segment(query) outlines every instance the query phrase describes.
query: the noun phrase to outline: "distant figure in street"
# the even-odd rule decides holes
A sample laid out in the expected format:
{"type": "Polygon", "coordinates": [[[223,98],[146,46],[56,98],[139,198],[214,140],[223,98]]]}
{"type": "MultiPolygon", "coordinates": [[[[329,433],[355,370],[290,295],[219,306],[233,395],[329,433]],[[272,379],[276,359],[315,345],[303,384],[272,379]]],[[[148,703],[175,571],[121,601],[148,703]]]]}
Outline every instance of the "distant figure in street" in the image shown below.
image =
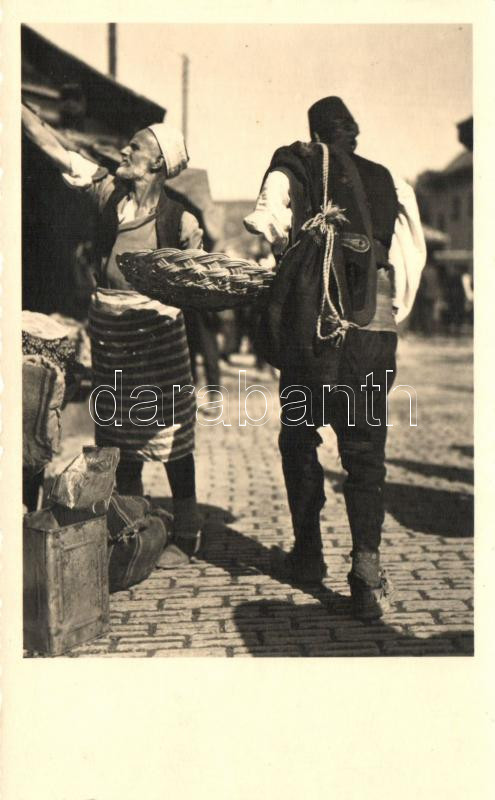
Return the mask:
{"type": "Polygon", "coordinates": [[[101,393],[94,405],[96,445],[119,446],[121,458],[117,471],[117,490],[122,494],[143,494],[142,471],[144,461],[161,461],[164,465],[173,497],[174,523],[174,541],[163,552],[159,564],[164,569],[186,564],[199,545],[199,520],[196,501],[194,451],[195,405],[183,313],[179,310],[149,299],[132,289],[118,268],[116,257],[123,252],[168,247],[185,249],[202,247],[202,233],[196,219],[168,194],[164,182],[178,174],[187,166],[188,156],[182,134],[167,123],[156,124],[137,132],[122,150],[122,160],[114,177],[94,163],[63,147],[54,134],[29,108],[22,106],[22,116],[25,132],[57,166],[69,186],[87,192],[95,202],[99,215],[99,226],[95,243],[97,275],[89,313],[89,329],[92,345],[93,383],[97,386],[115,387],[119,370],[122,379],[123,414],[119,424],[107,423],[115,413],[114,401],[109,392],[101,393]],[[174,397],[174,384],[189,388],[174,397]],[[163,399],[161,410],[157,405],[157,388],[163,399]],[[155,402],[157,419],[149,413],[155,402]]]}
{"type": "Polygon", "coordinates": [[[444,295],[446,306],[444,313],[445,328],[447,333],[456,336],[461,333],[466,313],[466,297],[465,290],[462,278],[462,270],[457,264],[447,262],[444,267],[443,276],[443,283],[444,295]]]}
{"type": "Polygon", "coordinates": [[[410,328],[421,333],[425,336],[430,336],[437,332],[436,327],[436,307],[441,297],[441,288],[438,273],[438,268],[429,257],[423,271],[420,284],[411,315],[410,322],[410,328]]]}
{"type": "Polygon", "coordinates": [[[220,328],[220,320],[218,314],[213,311],[201,311],[194,309],[186,309],[184,313],[188,343],[191,361],[192,380],[196,386],[198,382],[197,357],[202,356],[205,383],[212,388],[220,385],[219,352],[217,338],[217,334],[220,328]]]}
{"type": "Polygon", "coordinates": [[[465,268],[461,276],[461,280],[465,296],[465,317],[468,324],[472,326],[473,322],[474,311],[473,307],[474,303],[474,293],[473,280],[472,263],[469,268],[465,268]]]}
{"type": "MultiPolygon", "coordinates": [[[[262,371],[267,366],[259,340],[258,327],[260,312],[256,305],[249,307],[247,311],[247,332],[250,344],[250,349],[254,353],[256,368],[262,371]]],[[[257,242],[256,255],[255,259],[259,265],[267,269],[275,270],[277,262],[272,250],[271,243],[263,236],[259,236],[257,242]]],[[[270,365],[269,368],[272,376],[275,376],[275,370],[270,365]]]]}
{"type": "Polygon", "coordinates": [[[291,553],[272,549],[272,571],[284,580],[305,583],[320,582],[326,575],[319,515],[325,502],[323,471],[316,454],[322,440],[316,430],[329,422],[336,434],[342,465],[347,473],[344,492],[352,538],[352,568],[348,575],[354,616],[367,621],[382,616],[382,604],[388,590],[379,555],[384,510],[385,448],[387,429],[385,422],[386,386],[391,387],[396,368],[397,322],[410,312],[425,259],[425,246],[414,193],[410,185],[394,180],[386,167],[355,155],[359,126],[341,98],[327,96],[308,109],[312,143],[297,142],[276,151],[265,175],[255,210],[244,221],[249,232],[263,235],[280,255],[299,240],[303,226],[314,225],[315,235],[327,222],[320,213],[326,188],[332,214],[344,215],[342,257],[337,273],[334,259],[327,287],[320,271],[311,283],[305,282],[305,262],[297,263],[289,284],[284,285],[283,268],[278,274],[278,287],[283,287],[288,299],[283,307],[290,318],[281,321],[288,353],[299,351],[298,331],[307,330],[306,320],[319,320],[310,331],[314,347],[304,349],[304,360],[285,357],[280,379],[281,398],[295,400],[289,393],[296,386],[303,390],[312,414],[300,424],[286,407],[282,406],[279,444],[295,540],[291,553]],[[332,304],[344,343],[337,348],[323,332],[327,319],[320,309],[332,304]],[[347,392],[331,392],[323,416],[323,386],[329,384],[351,389],[355,398],[354,424],[349,420],[347,392]],[[325,146],[329,156],[327,187],[323,184],[325,146]]]}

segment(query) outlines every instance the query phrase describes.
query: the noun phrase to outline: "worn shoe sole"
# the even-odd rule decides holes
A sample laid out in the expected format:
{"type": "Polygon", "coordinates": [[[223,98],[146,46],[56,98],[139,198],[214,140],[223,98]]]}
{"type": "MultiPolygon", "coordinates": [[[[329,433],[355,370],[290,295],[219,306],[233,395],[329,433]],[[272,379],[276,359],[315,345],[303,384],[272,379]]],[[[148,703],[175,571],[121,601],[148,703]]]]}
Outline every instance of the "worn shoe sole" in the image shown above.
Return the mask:
{"type": "Polygon", "coordinates": [[[364,581],[350,572],[348,575],[348,582],[351,590],[352,612],[353,616],[357,619],[370,622],[380,619],[384,613],[391,610],[392,588],[390,582],[382,571],[379,587],[371,587],[364,581]]]}

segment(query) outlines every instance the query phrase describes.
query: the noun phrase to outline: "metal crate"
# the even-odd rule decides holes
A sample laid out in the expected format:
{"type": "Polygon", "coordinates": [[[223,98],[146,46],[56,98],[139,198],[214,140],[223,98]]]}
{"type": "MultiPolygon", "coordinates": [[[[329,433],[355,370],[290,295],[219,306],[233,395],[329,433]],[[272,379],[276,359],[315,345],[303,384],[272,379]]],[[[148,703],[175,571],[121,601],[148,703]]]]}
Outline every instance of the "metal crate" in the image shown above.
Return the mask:
{"type": "Polygon", "coordinates": [[[77,645],[102,635],[109,630],[109,601],[107,551],[107,528],[105,515],[58,528],[44,529],[35,527],[29,519],[33,515],[26,515],[23,530],[23,559],[24,577],[23,610],[24,646],[25,650],[54,656],[62,654],[77,645]]]}

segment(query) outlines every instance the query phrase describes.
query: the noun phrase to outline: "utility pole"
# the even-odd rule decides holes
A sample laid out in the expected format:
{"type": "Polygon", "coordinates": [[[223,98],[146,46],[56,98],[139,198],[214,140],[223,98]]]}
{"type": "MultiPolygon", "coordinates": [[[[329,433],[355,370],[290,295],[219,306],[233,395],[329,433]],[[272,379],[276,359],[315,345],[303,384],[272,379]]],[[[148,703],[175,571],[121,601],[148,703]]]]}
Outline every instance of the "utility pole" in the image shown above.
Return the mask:
{"type": "Polygon", "coordinates": [[[110,76],[115,79],[117,75],[117,27],[116,23],[108,23],[108,71],[110,76]]]}
{"type": "Polygon", "coordinates": [[[188,106],[189,84],[189,66],[190,62],[188,57],[186,54],[182,54],[182,132],[187,145],[188,125],[188,106]]]}

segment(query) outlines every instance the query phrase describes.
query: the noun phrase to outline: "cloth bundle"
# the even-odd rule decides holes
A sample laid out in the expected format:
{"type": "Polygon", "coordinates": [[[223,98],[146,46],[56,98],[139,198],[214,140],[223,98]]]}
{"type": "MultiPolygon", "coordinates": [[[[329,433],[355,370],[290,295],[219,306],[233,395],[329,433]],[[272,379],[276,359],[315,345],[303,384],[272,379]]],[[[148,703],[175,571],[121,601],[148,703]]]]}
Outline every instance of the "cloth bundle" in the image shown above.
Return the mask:
{"type": "Polygon", "coordinates": [[[81,379],[90,367],[90,362],[83,368],[78,358],[78,353],[83,345],[82,325],[74,320],[55,315],[50,316],[37,312],[23,310],[22,315],[22,345],[23,355],[39,355],[62,371],[65,382],[65,389],[64,406],[74,396],[80,384],[81,379]]]}
{"type": "Polygon", "coordinates": [[[82,453],[71,462],[55,480],[50,493],[50,500],[66,508],[81,510],[90,509],[97,513],[102,513],[107,507],[114,487],[116,470],[120,456],[119,449],[115,447],[101,447],[88,446],[83,448],[82,453]]]}
{"type": "Polygon", "coordinates": [[[69,330],[49,316],[36,312],[22,311],[22,346],[24,355],[40,355],[54,363],[65,372],[72,367],[75,360],[76,348],[75,341],[71,338],[69,330]]]}
{"type": "Polygon", "coordinates": [[[22,374],[23,388],[23,468],[25,477],[31,478],[43,470],[57,452],[60,444],[60,415],[65,393],[65,380],[61,369],[52,362],[39,355],[28,355],[23,357],[23,370],[22,374]]]}
{"type": "Polygon", "coordinates": [[[111,498],[107,514],[109,587],[111,592],[123,590],[145,579],[154,568],[170,536],[172,517],[163,510],[152,508],[147,498],[132,496],[122,496],[115,493],[111,498]]]}
{"type": "Polygon", "coordinates": [[[77,380],[74,374],[76,346],[70,335],[70,331],[49,316],[38,312],[22,311],[23,393],[23,463],[24,477],[29,480],[42,471],[57,452],[60,444],[60,415],[62,407],[67,400],[71,389],[77,388],[77,380]]]}

